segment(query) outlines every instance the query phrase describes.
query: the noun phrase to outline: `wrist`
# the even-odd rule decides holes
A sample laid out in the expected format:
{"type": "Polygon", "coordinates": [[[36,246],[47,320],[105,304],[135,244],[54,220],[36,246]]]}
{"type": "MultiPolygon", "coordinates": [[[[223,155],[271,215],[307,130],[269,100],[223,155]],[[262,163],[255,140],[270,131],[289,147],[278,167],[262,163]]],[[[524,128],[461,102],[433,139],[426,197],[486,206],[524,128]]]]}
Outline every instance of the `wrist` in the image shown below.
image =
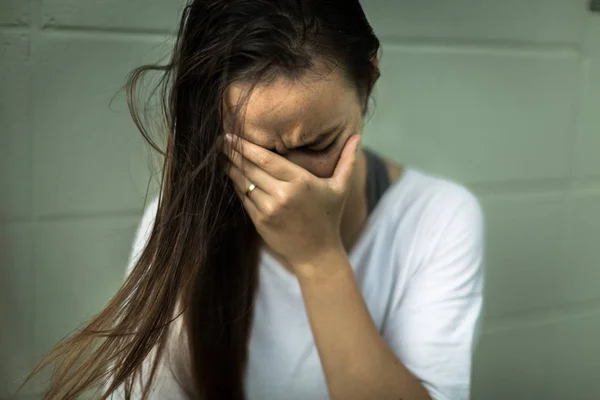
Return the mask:
{"type": "Polygon", "coordinates": [[[328,279],[339,274],[341,272],[351,268],[349,260],[344,248],[340,245],[326,248],[319,252],[314,254],[303,260],[291,263],[293,269],[299,280],[319,280],[328,279]]]}

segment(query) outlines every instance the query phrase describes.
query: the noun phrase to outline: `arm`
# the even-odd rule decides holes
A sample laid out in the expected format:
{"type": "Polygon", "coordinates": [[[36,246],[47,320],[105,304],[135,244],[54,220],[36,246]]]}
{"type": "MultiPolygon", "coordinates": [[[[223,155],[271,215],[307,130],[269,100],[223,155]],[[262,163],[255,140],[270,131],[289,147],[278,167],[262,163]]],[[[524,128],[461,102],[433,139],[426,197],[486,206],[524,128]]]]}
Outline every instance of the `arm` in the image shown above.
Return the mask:
{"type": "MultiPolygon", "coordinates": [[[[482,302],[483,272],[482,268],[483,246],[483,218],[478,201],[466,191],[459,191],[457,201],[447,201],[457,192],[451,192],[430,204],[431,210],[445,210],[421,236],[426,248],[431,249],[414,271],[407,290],[392,297],[390,310],[381,337],[370,316],[344,251],[331,251],[314,261],[296,267],[309,319],[331,394],[334,399],[409,399],[465,400],[469,398],[472,354],[478,331],[482,302]]],[[[398,247],[403,238],[397,235],[398,247]]]]}
{"type": "Polygon", "coordinates": [[[324,370],[330,394],[334,400],[367,399],[403,399],[407,400],[430,399],[425,389],[396,356],[381,336],[370,315],[355,278],[346,254],[343,250],[334,249],[313,262],[295,266],[313,334],[324,370]]]}

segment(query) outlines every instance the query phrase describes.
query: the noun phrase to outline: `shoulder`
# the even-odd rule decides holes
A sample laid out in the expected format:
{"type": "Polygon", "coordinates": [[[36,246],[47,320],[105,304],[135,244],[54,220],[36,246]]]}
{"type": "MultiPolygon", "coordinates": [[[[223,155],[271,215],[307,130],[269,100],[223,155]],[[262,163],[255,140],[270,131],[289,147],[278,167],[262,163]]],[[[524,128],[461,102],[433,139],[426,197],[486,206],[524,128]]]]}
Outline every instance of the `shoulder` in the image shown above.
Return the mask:
{"type": "Polygon", "coordinates": [[[412,265],[413,272],[435,261],[450,260],[460,255],[465,260],[469,258],[480,258],[483,251],[484,227],[484,217],[479,200],[467,187],[455,181],[424,172],[417,169],[407,169],[401,179],[390,188],[390,195],[388,199],[389,221],[395,225],[392,229],[394,233],[393,244],[398,250],[399,256],[412,261],[403,265],[412,265]]]}
{"type": "Polygon", "coordinates": [[[477,197],[465,186],[453,180],[435,175],[413,168],[407,168],[404,172],[402,177],[392,185],[389,205],[398,222],[409,216],[421,225],[425,225],[432,229],[442,229],[447,228],[449,224],[457,223],[478,225],[482,223],[483,218],[481,205],[477,197]]]}

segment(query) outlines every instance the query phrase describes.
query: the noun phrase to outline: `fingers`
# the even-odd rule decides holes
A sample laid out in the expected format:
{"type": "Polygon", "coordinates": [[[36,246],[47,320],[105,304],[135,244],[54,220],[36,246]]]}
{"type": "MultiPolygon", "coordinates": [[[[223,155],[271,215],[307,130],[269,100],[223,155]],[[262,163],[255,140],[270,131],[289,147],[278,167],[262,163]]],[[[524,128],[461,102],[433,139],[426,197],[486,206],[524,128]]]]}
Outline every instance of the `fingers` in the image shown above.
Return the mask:
{"type": "Polygon", "coordinates": [[[229,169],[228,173],[233,183],[235,191],[253,220],[258,216],[260,208],[259,206],[267,195],[257,184],[256,187],[250,194],[246,195],[246,192],[252,182],[249,181],[244,175],[241,170],[232,164],[229,169]]]}
{"type": "Polygon", "coordinates": [[[243,173],[248,183],[246,186],[247,187],[252,183],[267,193],[274,193],[275,187],[279,181],[260,168],[252,162],[246,159],[238,152],[234,149],[230,148],[226,148],[224,151],[233,166],[238,170],[243,173]]]}
{"type": "Polygon", "coordinates": [[[302,168],[277,154],[253,143],[239,136],[231,136],[231,140],[226,134],[226,143],[234,150],[252,163],[257,167],[271,176],[276,179],[287,182],[292,180],[300,173],[304,171],[302,168]]]}
{"type": "Polygon", "coordinates": [[[344,192],[350,183],[356,159],[356,155],[359,144],[360,144],[361,136],[357,134],[350,137],[345,144],[332,177],[330,179],[331,184],[339,191],[344,192]]]}

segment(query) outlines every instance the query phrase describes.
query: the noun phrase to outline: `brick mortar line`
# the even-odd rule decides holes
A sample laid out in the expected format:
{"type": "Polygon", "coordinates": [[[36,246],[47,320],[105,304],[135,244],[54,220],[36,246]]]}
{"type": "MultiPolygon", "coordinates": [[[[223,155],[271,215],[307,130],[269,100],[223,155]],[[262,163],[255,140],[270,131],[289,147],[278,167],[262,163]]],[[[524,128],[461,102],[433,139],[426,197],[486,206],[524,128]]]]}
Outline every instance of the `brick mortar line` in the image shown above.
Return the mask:
{"type": "Polygon", "coordinates": [[[571,304],[560,305],[518,313],[511,314],[500,317],[490,317],[488,321],[484,319],[482,335],[491,335],[499,333],[516,331],[528,328],[532,328],[546,325],[550,325],[573,320],[583,317],[597,315],[600,319],[600,299],[591,299],[593,300],[574,302],[571,304]]]}
{"type": "Polygon", "coordinates": [[[476,53],[483,53],[531,55],[548,55],[552,56],[561,55],[574,55],[582,53],[581,44],[573,42],[539,42],[524,40],[478,39],[452,39],[436,37],[434,38],[413,38],[391,37],[379,37],[385,52],[386,47],[391,49],[402,50],[414,50],[429,51],[433,52],[450,50],[457,53],[463,52],[476,53]]]}

